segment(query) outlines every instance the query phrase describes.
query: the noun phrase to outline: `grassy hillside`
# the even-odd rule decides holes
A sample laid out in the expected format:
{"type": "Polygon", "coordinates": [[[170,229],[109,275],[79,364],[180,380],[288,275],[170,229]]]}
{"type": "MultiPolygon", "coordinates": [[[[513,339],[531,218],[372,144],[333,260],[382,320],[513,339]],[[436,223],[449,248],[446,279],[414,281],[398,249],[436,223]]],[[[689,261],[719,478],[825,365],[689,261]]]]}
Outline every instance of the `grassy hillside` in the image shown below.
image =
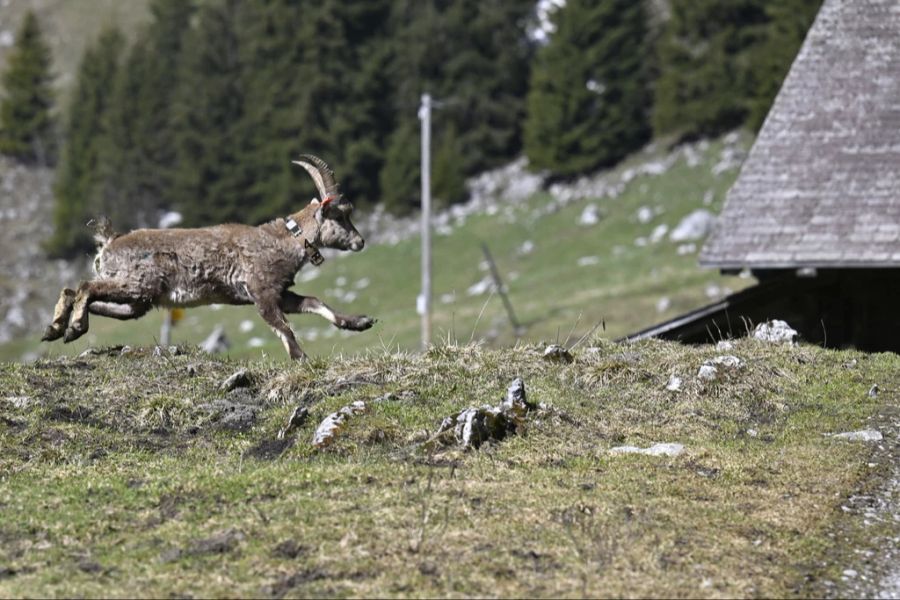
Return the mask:
{"type": "Polygon", "coordinates": [[[776,347],[741,339],[728,351],[743,362],[709,381],[697,378],[698,367],[723,351],[654,341],[623,347],[599,338],[576,349],[573,364],[546,362],[537,346],[495,351],[476,346],[441,346],[421,356],[377,352],[355,359],[317,359],[308,364],[227,361],[189,352],[156,356],[144,349],[0,366],[0,596],[527,596],[802,597],[843,594],[847,568],[877,578],[879,561],[861,558],[890,544],[897,523],[872,523],[873,491],[892,470],[896,456],[879,454],[878,444],[839,440],[824,434],[874,427],[885,432],[887,448],[895,448],[900,362],[897,356],[828,351],[813,347],[776,347]],[[543,406],[527,415],[524,432],[470,451],[426,442],[444,417],[470,406],[496,403],[513,377],[523,377],[530,400],[543,406]],[[316,425],[329,413],[360,399],[368,409],[351,419],[331,446],[318,451],[310,445],[316,425]],[[610,454],[612,446],[683,443],[685,452],[675,457],[610,454]],[[310,419],[280,441],[276,435],[296,406],[308,407],[310,419]],[[247,385],[226,393],[219,384],[241,366],[250,372],[247,385]],[[665,389],[671,374],[683,378],[680,392],[665,389]]]}
{"type": "MultiPolygon", "coordinates": [[[[495,207],[467,218],[462,225],[434,238],[435,337],[463,342],[483,338],[498,346],[516,341],[499,297],[488,293],[469,295],[467,290],[487,276],[480,245],[486,241],[502,273],[519,320],[527,326],[522,341],[577,339],[603,320],[609,337],[622,335],[722,296],[725,286],[735,290],[748,284],[749,280],[722,277],[716,272],[698,268],[696,258],[702,239],[687,248],[664,235],[655,242],[652,233],[663,225],[671,232],[684,216],[700,207],[718,213],[726,191],[737,175],[737,162],[728,158],[750,146],[747,135],[667,151],[657,147],[638,154],[601,178],[610,186],[623,189],[616,197],[588,198],[561,205],[544,192],[519,203],[497,202],[495,207]],[[595,225],[579,225],[580,215],[592,204],[602,218],[595,225]],[[645,167],[675,161],[668,170],[645,167]],[[523,253],[526,242],[534,248],[523,253]]],[[[379,325],[364,334],[345,334],[313,316],[291,316],[291,321],[305,349],[313,355],[346,354],[382,347],[409,349],[418,348],[420,320],[414,309],[419,286],[419,238],[415,237],[393,245],[373,244],[362,252],[328,259],[318,271],[309,265],[298,277],[297,292],[316,295],[337,307],[378,317],[379,325]]],[[[231,356],[284,358],[282,346],[252,308],[192,309],[174,332],[175,342],[196,344],[220,324],[232,342],[231,356]]],[[[31,337],[0,347],[0,358],[15,360],[27,354],[76,355],[91,345],[125,344],[150,346],[159,336],[162,312],[154,312],[139,321],[123,322],[93,317],[89,334],[71,346],[38,344],[42,323],[36,323],[31,337]]]]}

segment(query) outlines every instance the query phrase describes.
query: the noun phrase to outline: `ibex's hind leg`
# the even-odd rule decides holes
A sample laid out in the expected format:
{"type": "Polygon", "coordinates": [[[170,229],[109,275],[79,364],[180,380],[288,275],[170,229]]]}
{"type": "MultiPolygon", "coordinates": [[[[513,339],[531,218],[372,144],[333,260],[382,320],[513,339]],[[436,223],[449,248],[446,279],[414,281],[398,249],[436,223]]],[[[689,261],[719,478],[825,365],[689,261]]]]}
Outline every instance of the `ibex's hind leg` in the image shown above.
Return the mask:
{"type": "Polygon", "coordinates": [[[141,300],[136,292],[120,282],[112,280],[98,280],[80,283],[76,295],[69,324],[65,332],[64,342],[68,343],[77,339],[87,332],[89,325],[88,320],[89,306],[93,303],[148,304],[145,300],[141,300]]]}
{"type": "Polygon", "coordinates": [[[64,288],[61,293],[55,308],[52,322],[45,330],[42,337],[42,341],[53,341],[62,337],[65,332],[76,296],[76,292],[69,288],[64,288]]]}
{"type": "Polygon", "coordinates": [[[151,306],[149,303],[142,303],[138,302],[132,303],[123,303],[99,301],[93,301],[88,306],[88,311],[92,314],[123,320],[136,319],[147,313],[151,306]]]}
{"type": "Polygon", "coordinates": [[[288,323],[280,306],[277,297],[268,295],[255,297],[255,304],[261,316],[281,340],[290,357],[295,360],[302,360],[306,359],[306,355],[300,347],[289,324],[288,323]]]}
{"type": "Polygon", "coordinates": [[[283,310],[288,313],[307,313],[316,314],[324,318],[339,328],[354,331],[363,331],[372,327],[377,320],[363,315],[346,315],[335,311],[326,304],[315,297],[309,296],[301,296],[285,290],[281,296],[280,304],[283,310]]]}

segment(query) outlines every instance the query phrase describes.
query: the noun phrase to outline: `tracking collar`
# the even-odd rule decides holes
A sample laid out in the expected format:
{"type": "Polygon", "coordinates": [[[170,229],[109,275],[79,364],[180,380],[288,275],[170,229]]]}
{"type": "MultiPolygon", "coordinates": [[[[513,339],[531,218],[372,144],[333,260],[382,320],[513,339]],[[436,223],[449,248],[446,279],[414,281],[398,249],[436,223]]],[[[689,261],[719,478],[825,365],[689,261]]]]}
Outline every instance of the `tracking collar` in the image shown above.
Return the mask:
{"type": "MultiPolygon", "coordinates": [[[[319,266],[324,262],[324,258],[316,247],[304,238],[304,248],[311,263],[315,266],[319,266]]],[[[293,237],[298,238],[302,235],[303,231],[297,222],[292,217],[285,217],[285,227],[289,230],[293,237]]]]}

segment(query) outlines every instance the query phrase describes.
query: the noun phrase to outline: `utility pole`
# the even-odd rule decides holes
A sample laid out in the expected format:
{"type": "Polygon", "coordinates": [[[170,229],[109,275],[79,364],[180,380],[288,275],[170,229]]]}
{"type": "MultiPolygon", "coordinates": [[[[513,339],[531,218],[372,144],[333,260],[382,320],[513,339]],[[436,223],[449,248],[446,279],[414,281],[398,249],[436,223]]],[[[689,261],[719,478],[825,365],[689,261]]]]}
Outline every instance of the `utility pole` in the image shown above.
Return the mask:
{"type": "Polygon", "coordinates": [[[430,148],[432,99],[430,94],[426,93],[421,95],[421,104],[418,115],[421,122],[421,240],[422,245],[421,256],[422,285],[417,307],[422,317],[422,344],[423,350],[427,349],[431,342],[431,298],[432,294],[431,275],[432,266],[431,253],[431,199],[430,176],[430,148]]]}

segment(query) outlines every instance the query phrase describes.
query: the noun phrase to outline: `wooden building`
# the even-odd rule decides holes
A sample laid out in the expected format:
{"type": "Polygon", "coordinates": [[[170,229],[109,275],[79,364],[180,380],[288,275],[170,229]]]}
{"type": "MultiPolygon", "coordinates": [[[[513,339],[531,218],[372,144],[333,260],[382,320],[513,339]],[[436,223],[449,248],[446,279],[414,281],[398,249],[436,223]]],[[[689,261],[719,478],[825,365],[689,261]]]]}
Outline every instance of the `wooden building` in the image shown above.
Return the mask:
{"type": "Polygon", "coordinates": [[[726,201],[717,226],[701,251],[700,264],[732,274],[749,268],[760,284],[716,303],[628,337],[633,338],[656,336],[696,343],[746,334],[747,325],[775,318],[785,319],[805,340],[830,346],[900,351],[900,0],[825,0],[726,201]]]}

